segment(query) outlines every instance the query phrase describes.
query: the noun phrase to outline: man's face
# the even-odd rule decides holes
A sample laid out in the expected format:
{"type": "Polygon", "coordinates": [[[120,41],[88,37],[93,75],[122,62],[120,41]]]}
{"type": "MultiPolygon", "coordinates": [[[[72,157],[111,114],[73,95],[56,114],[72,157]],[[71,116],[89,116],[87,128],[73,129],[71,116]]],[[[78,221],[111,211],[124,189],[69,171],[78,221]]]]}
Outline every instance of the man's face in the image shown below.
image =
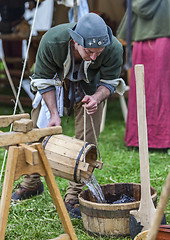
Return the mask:
{"type": "Polygon", "coordinates": [[[101,54],[105,47],[97,48],[85,48],[80,45],[79,45],[75,42],[74,41],[75,45],[74,46],[75,48],[78,52],[81,58],[85,61],[91,61],[89,60],[95,61],[97,57],[101,54]]]}

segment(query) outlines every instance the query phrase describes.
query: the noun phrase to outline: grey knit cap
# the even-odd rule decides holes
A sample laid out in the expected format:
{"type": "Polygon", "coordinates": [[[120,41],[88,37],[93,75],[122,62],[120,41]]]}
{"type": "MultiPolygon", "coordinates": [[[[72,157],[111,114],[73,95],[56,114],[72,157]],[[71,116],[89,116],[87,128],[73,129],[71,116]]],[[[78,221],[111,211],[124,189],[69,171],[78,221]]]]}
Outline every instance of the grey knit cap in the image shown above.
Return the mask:
{"type": "Polygon", "coordinates": [[[85,15],[80,19],[75,27],[75,29],[70,29],[69,27],[68,31],[70,35],[77,43],[85,48],[97,48],[104,47],[112,42],[112,35],[113,37],[112,31],[109,26],[107,26],[103,19],[98,15],[94,13],[89,13],[85,15]]]}

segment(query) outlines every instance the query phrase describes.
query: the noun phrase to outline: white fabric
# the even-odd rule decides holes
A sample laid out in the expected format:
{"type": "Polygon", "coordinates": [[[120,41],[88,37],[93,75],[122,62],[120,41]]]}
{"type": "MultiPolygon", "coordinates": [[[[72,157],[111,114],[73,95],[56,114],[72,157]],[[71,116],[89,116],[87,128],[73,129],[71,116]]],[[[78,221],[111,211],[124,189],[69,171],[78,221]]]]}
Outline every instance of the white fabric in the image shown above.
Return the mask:
{"type": "Polygon", "coordinates": [[[31,87],[33,91],[43,90],[44,89],[50,86],[61,86],[62,84],[62,82],[58,79],[32,79],[30,76],[31,82],[31,87]]]}
{"type": "Polygon", "coordinates": [[[4,56],[3,47],[2,43],[2,39],[0,39],[0,58],[2,59],[4,56]]]}
{"type": "Polygon", "coordinates": [[[116,78],[118,79],[108,80],[101,79],[100,82],[106,83],[111,85],[115,87],[116,88],[116,92],[120,95],[122,96],[126,90],[126,85],[123,79],[121,78],[116,78]]]}
{"type": "Polygon", "coordinates": [[[30,80],[29,79],[25,79],[23,80],[21,86],[22,84],[22,87],[31,99],[32,101],[34,97],[34,95],[30,90],[30,80]]]}
{"type": "MultiPolygon", "coordinates": [[[[74,5],[74,0],[57,0],[57,3],[60,4],[65,5],[67,7],[73,7],[74,5]]],[[[82,0],[77,0],[77,6],[79,6],[81,1],[82,0]]]]}
{"type": "MultiPolygon", "coordinates": [[[[37,13],[36,19],[34,27],[33,36],[37,35],[37,31],[46,31],[51,27],[52,23],[53,13],[53,9],[54,1],[52,0],[46,0],[42,2],[41,3],[38,8],[37,13]]],[[[28,2],[27,4],[26,2],[25,7],[26,8],[24,16],[26,20],[29,20],[29,24],[32,25],[32,21],[33,17],[35,13],[35,9],[31,10],[28,9],[28,2]],[[32,18],[31,20],[28,19],[32,18]]]]}
{"type": "MultiPolygon", "coordinates": [[[[50,27],[51,29],[53,14],[53,10],[54,0],[45,0],[40,4],[38,8],[33,31],[33,36],[37,36],[38,35],[38,31],[47,31],[50,27]]],[[[32,27],[32,23],[35,13],[35,8],[32,10],[28,10],[29,2],[25,3],[25,10],[24,17],[29,23],[32,27]]],[[[25,40],[23,40],[22,47],[22,57],[25,58],[27,49],[27,41],[25,40]]]]}
{"type": "MultiPolygon", "coordinates": [[[[86,14],[89,13],[89,9],[88,5],[87,0],[81,0],[81,2],[79,6],[77,8],[78,20],[86,14]]],[[[74,17],[74,7],[70,8],[70,9],[68,13],[69,22],[75,22],[74,17]]]]}
{"type": "MultiPolygon", "coordinates": [[[[33,102],[32,104],[33,108],[37,108],[40,102],[41,102],[41,107],[37,122],[37,127],[39,128],[43,128],[47,127],[48,124],[50,120],[50,113],[46,104],[42,97],[42,95],[38,92],[37,92],[33,102]]],[[[58,112],[60,117],[64,116],[63,115],[63,87],[56,87],[56,99],[58,112]]]]}

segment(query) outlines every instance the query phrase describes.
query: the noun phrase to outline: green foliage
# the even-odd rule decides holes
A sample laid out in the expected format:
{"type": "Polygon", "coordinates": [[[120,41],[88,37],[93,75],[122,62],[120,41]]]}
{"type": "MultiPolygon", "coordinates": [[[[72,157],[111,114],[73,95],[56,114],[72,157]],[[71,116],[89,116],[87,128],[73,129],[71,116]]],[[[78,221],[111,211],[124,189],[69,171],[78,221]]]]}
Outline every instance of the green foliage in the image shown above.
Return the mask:
{"type": "MultiPolygon", "coordinates": [[[[98,143],[104,165],[102,170],[95,169],[94,174],[100,185],[114,183],[140,183],[140,176],[139,153],[137,148],[127,148],[124,142],[124,138],[125,124],[122,115],[120,105],[118,99],[113,102],[109,101],[108,105],[106,122],[104,131],[100,135],[98,143]]],[[[42,179],[45,187],[45,192],[40,196],[27,200],[16,203],[11,203],[8,220],[5,240],[42,240],[54,238],[65,232],[64,231],[45,182],[43,177],[42,179]]],[[[155,188],[158,192],[158,200],[169,171],[170,159],[168,152],[161,150],[149,150],[150,170],[150,178],[151,186],[155,188]]],[[[88,234],[84,229],[82,220],[76,219],[71,219],[73,225],[77,236],[78,240],[95,240],[96,238],[88,235],[88,234]]],[[[74,121],[72,116],[67,124],[66,117],[65,116],[62,121],[63,132],[65,135],[74,136],[74,121]]],[[[68,184],[67,180],[56,177],[56,181],[63,198],[68,184]]],[[[167,224],[170,224],[170,203],[168,203],[165,211],[167,222],[167,224]]],[[[4,154],[4,150],[0,148],[0,164],[1,166],[4,154]]],[[[1,108],[1,114],[11,114],[11,109],[6,110],[5,107],[3,111],[1,108]]],[[[97,238],[100,240],[117,239],[106,236],[97,238]]],[[[18,182],[23,181],[21,179],[13,184],[16,186],[18,182]]],[[[126,240],[131,238],[116,238],[126,240]]],[[[27,112],[31,112],[29,108],[27,112]]]]}

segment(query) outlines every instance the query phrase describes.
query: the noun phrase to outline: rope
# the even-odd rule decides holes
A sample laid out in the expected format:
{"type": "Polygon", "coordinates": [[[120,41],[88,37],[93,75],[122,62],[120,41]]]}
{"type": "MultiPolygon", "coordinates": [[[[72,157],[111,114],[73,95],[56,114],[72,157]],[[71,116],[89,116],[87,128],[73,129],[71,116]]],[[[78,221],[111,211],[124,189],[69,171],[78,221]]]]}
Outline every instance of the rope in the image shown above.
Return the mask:
{"type": "Polygon", "coordinates": [[[84,154],[83,158],[84,164],[85,166],[85,154],[86,156],[85,152],[86,138],[86,105],[85,103],[84,110],[84,154]]]}
{"type": "Polygon", "coordinates": [[[95,140],[95,142],[99,156],[100,161],[102,161],[102,160],[99,148],[96,134],[95,130],[94,123],[92,116],[90,114],[90,118],[93,131],[95,140]]]}
{"type": "MultiPolygon", "coordinates": [[[[26,66],[29,50],[30,46],[33,33],[34,26],[37,13],[37,11],[39,4],[39,0],[37,0],[36,9],[35,7],[35,12],[32,25],[30,34],[27,48],[26,55],[24,62],[24,63],[21,76],[20,81],[20,82],[17,95],[15,104],[13,112],[13,115],[15,115],[18,103],[21,90],[22,85],[22,81],[23,79],[26,66]]],[[[0,177],[0,181],[1,183],[2,176],[4,169],[7,153],[7,150],[5,150],[5,152],[2,166],[1,171],[0,177]]],[[[11,124],[10,129],[10,133],[12,130],[13,124],[11,124]]]]}
{"type": "MultiPolygon", "coordinates": [[[[91,121],[92,129],[94,134],[95,142],[96,146],[100,161],[102,161],[102,160],[99,148],[96,134],[95,130],[94,123],[93,119],[91,115],[89,115],[91,121]]],[[[86,105],[85,103],[84,110],[84,165],[85,163],[85,154],[86,152],[85,153],[86,148],[85,150],[86,142],[86,105]]]]}

